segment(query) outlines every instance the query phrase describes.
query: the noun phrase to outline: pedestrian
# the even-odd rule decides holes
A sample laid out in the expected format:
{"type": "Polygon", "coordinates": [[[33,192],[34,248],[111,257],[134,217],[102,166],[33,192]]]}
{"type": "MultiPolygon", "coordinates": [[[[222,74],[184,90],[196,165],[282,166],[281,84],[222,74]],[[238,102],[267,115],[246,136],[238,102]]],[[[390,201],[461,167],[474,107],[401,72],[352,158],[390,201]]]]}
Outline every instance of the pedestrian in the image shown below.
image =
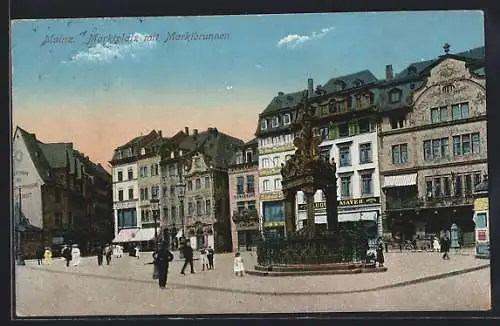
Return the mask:
{"type": "Polygon", "coordinates": [[[138,245],[136,246],[135,247],[135,256],[138,260],[140,257],[140,249],[138,245]]]}
{"type": "Polygon", "coordinates": [[[81,253],[77,243],[72,245],[71,254],[73,263],[72,264],[73,266],[77,266],[80,264],[81,260],[81,253]]]}
{"type": "Polygon", "coordinates": [[[441,246],[439,241],[436,236],[435,238],[434,236],[433,243],[433,251],[436,252],[440,252],[441,250],[441,246]]]}
{"type": "Polygon", "coordinates": [[[191,271],[191,275],[195,273],[193,263],[193,250],[191,246],[190,241],[186,241],[183,247],[183,253],[185,260],[184,264],[181,270],[181,274],[184,275],[185,275],[185,270],[188,264],[190,264],[191,271]]]}
{"type": "Polygon", "coordinates": [[[209,265],[209,269],[214,269],[214,249],[210,246],[208,246],[207,253],[207,257],[209,265]]]}
{"type": "Polygon", "coordinates": [[[45,249],[41,246],[37,248],[36,253],[37,261],[38,265],[39,265],[43,264],[44,250],[45,249]]]}
{"type": "Polygon", "coordinates": [[[174,259],[174,255],[168,250],[168,243],[165,241],[163,241],[160,247],[153,256],[154,258],[154,262],[156,266],[158,272],[159,288],[161,289],[165,289],[168,275],[169,263],[174,259]]]}
{"type": "Polygon", "coordinates": [[[99,246],[97,249],[97,256],[98,266],[102,266],[103,262],[103,250],[104,250],[103,246],[99,246]]]}
{"type": "Polygon", "coordinates": [[[384,248],[383,243],[382,241],[378,241],[376,252],[376,260],[378,264],[379,267],[383,267],[384,261],[384,248]]]}
{"type": "Polygon", "coordinates": [[[112,249],[110,245],[108,244],[105,249],[106,262],[108,266],[109,265],[110,265],[111,260],[112,256],[112,249]]]}
{"type": "Polygon", "coordinates": [[[67,245],[65,245],[62,250],[62,256],[65,260],[66,264],[66,267],[69,267],[70,262],[72,259],[72,255],[70,247],[67,245]]]}
{"type": "Polygon", "coordinates": [[[442,245],[442,250],[444,254],[443,254],[442,258],[446,260],[449,260],[450,258],[448,252],[449,254],[450,244],[450,238],[449,233],[450,232],[446,231],[443,238],[442,245]]]}
{"type": "Polygon", "coordinates": [[[236,276],[238,276],[242,277],[244,274],[244,265],[243,260],[240,254],[240,252],[236,252],[234,260],[234,264],[233,269],[236,276]]]}
{"type": "Polygon", "coordinates": [[[202,247],[200,251],[200,258],[202,266],[202,270],[204,271],[206,267],[207,271],[209,268],[209,264],[207,256],[207,249],[204,247],[202,247]]]}
{"type": "Polygon", "coordinates": [[[51,265],[52,261],[52,253],[49,247],[45,247],[44,256],[44,261],[43,263],[47,265],[51,265]]]}

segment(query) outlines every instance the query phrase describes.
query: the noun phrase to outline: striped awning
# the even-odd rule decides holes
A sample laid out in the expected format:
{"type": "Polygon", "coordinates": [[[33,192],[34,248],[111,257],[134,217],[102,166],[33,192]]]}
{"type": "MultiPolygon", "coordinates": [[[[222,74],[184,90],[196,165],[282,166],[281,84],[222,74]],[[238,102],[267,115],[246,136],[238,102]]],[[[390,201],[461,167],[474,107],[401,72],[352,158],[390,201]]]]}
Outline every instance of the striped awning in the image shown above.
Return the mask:
{"type": "Polygon", "coordinates": [[[138,230],[137,228],[131,228],[129,229],[124,229],[120,230],[114,240],[113,238],[113,243],[123,243],[133,241],[135,241],[135,239],[134,239],[138,230]]]}
{"type": "Polygon", "coordinates": [[[399,175],[389,176],[385,176],[384,179],[384,183],[383,187],[385,188],[390,187],[396,187],[409,186],[416,185],[417,179],[417,173],[414,173],[410,174],[399,175]]]}
{"type": "Polygon", "coordinates": [[[146,228],[142,229],[139,229],[136,234],[133,240],[136,241],[150,241],[154,240],[155,236],[155,229],[153,228],[146,228]]]}

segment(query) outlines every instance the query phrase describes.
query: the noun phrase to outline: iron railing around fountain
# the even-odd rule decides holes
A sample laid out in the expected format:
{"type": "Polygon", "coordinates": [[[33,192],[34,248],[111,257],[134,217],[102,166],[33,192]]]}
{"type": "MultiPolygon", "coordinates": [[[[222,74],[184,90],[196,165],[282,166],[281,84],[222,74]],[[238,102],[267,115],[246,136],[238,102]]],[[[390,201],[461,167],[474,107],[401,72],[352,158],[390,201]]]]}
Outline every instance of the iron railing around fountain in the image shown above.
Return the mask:
{"type": "Polygon", "coordinates": [[[257,243],[257,248],[258,264],[262,266],[294,264],[317,264],[340,263],[362,262],[366,259],[366,255],[368,247],[368,238],[363,232],[352,230],[345,230],[332,233],[324,233],[311,238],[298,235],[290,235],[285,239],[280,238],[260,239],[257,243]]]}

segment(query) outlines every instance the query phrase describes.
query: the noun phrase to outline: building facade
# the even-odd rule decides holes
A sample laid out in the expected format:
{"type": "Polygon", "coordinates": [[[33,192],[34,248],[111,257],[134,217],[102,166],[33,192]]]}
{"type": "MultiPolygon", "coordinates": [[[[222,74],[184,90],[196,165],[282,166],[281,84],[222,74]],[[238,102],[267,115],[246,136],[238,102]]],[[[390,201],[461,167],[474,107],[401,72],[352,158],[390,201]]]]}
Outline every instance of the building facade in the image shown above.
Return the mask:
{"type": "Polygon", "coordinates": [[[230,208],[232,216],[231,222],[232,244],[233,251],[237,251],[241,248],[250,249],[256,245],[256,240],[260,237],[259,208],[259,193],[258,189],[259,171],[258,143],[256,138],[237,148],[228,169],[229,185],[229,194],[230,208]]]}
{"type": "Polygon", "coordinates": [[[296,117],[296,106],[300,102],[303,91],[286,94],[280,91],[277,95],[260,115],[256,134],[258,145],[259,167],[259,178],[258,182],[260,222],[263,235],[266,237],[283,236],[285,231],[284,216],[284,202],[283,194],[281,190],[281,165],[294,154],[295,150],[294,142],[294,133],[292,129],[292,123],[296,117]]]}
{"type": "Polygon", "coordinates": [[[459,226],[462,244],[472,243],[474,239],[472,215],[473,203],[472,194],[474,187],[482,181],[482,175],[487,174],[486,99],[484,64],[484,47],[453,55],[448,53],[450,47],[445,45],[445,55],[436,59],[411,65],[392,80],[387,81],[385,88],[387,94],[395,94],[396,99],[404,95],[403,104],[386,111],[386,116],[382,118],[381,129],[379,134],[381,181],[384,190],[382,200],[389,231],[400,234],[407,239],[428,234],[435,234],[454,223],[459,226]]]}
{"type": "Polygon", "coordinates": [[[21,236],[25,255],[32,258],[36,248],[42,245],[55,247],[69,242],[79,244],[84,255],[92,250],[93,245],[112,239],[111,190],[111,177],[101,165],[91,162],[88,157],[74,149],[72,143],[44,143],[38,140],[35,135],[17,127],[14,134],[13,145],[13,183],[14,215],[17,221],[24,220],[27,225],[27,232],[21,236]]]}
{"type": "Polygon", "coordinates": [[[228,166],[231,158],[236,148],[244,143],[240,140],[220,132],[215,127],[199,133],[195,128],[191,134],[186,126],[183,137],[166,147],[162,153],[161,168],[163,174],[161,189],[165,195],[161,204],[164,212],[164,236],[171,235],[173,242],[180,236],[189,239],[193,248],[198,249],[203,246],[212,246],[217,252],[232,251],[230,210],[229,201],[228,166]],[[171,232],[176,229],[180,232],[171,232]]]}

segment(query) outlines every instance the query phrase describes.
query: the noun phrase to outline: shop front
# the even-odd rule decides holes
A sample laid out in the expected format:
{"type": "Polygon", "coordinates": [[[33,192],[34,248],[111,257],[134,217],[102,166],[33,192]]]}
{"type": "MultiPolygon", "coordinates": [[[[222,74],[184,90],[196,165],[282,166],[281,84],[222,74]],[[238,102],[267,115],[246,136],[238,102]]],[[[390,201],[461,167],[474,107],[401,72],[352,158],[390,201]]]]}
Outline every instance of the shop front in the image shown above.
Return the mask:
{"type": "Polygon", "coordinates": [[[265,238],[283,238],[285,235],[284,208],[283,200],[279,200],[275,201],[262,201],[262,224],[263,234],[265,238]]]}

